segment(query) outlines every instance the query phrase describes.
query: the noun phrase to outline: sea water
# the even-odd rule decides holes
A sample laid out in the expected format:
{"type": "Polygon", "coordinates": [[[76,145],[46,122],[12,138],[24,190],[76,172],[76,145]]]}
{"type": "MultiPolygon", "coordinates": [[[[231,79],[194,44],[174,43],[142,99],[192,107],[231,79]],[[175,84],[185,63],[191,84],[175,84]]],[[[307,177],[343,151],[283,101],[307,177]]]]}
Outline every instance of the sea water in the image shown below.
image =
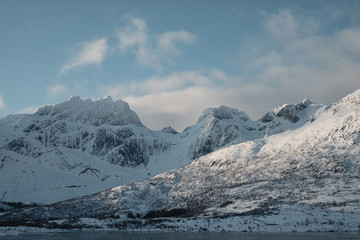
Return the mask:
{"type": "Polygon", "coordinates": [[[334,240],[360,239],[360,234],[342,233],[248,233],[226,232],[221,233],[203,232],[196,233],[176,232],[135,232],[93,231],[87,232],[70,232],[48,233],[23,233],[15,236],[0,236],[0,240],[28,240],[32,239],[41,240],[90,240],[94,239],[101,240],[271,240],[273,239],[280,240],[334,240]]]}

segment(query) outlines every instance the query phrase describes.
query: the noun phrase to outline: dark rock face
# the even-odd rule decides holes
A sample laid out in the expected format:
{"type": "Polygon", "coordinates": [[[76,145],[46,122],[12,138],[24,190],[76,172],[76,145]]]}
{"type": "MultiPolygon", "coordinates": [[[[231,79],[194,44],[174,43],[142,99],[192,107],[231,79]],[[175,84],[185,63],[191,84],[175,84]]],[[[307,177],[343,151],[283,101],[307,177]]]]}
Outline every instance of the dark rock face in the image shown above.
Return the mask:
{"type": "Polygon", "coordinates": [[[97,131],[94,141],[92,152],[92,154],[99,156],[103,156],[105,155],[111,150],[116,147],[118,147],[124,144],[128,139],[134,135],[133,131],[129,128],[125,128],[118,130],[114,132],[109,129],[103,128],[102,128],[97,131]]]}
{"type": "Polygon", "coordinates": [[[145,140],[137,137],[133,131],[129,128],[124,128],[114,131],[104,128],[98,129],[98,131],[94,140],[93,148],[91,152],[93,154],[100,157],[104,157],[110,163],[119,165],[127,167],[135,167],[141,164],[147,165],[149,158],[154,152],[153,147],[148,145],[145,140]]]}
{"type": "Polygon", "coordinates": [[[166,127],[160,131],[167,133],[178,134],[178,132],[176,130],[169,126],[170,127],[166,127]]]}
{"type": "Polygon", "coordinates": [[[149,158],[157,152],[162,152],[169,149],[171,144],[165,141],[162,141],[150,136],[146,137],[137,135],[130,127],[125,127],[117,130],[111,129],[101,128],[96,133],[92,148],[91,153],[113,164],[114,164],[126,167],[135,167],[142,164],[146,166],[149,162],[149,158]]]}
{"type": "Polygon", "coordinates": [[[31,151],[30,146],[24,139],[25,138],[18,138],[13,140],[6,145],[6,149],[23,155],[28,155],[30,152],[31,151]]]}
{"type": "Polygon", "coordinates": [[[292,105],[286,105],[280,109],[276,114],[277,117],[280,117],[285,119],[293,123],[297,122],[299,119],[297,112],[300,109],[296,107],[298,106],[292,105]]]}
{"type": "Polygon", "coordinates": [[[275,116],[273,112],[269,112],[265,114],[260,120],[265,123],[270,123],[268,122],[274,121],[272,120],[276,117],[275,116]]]}
{"type": "Polygon", "coordinates": [[[147,145],[143,139],[128,139],[120,146],[114,149],[107,157],[107,158],[110,163],[120,165],[126,167],[134,167],[138,166],[142,164],[146,166],[148,164],[150,155],[153,155],[154,151],[153,147],[147,145]]]}
{"type": "Polygon", "coordinates": [[[205,131],[200,135],[198,140],[192,147],[190,151],[192,151],[192,158],[195,159],[201,156],[203,156],[213,151],[217,148],[224,146],[232,141],[238,137],[240,133],[238,126],[234,125],[221,126],[218,119],[213,119],[207,126],[209,131],[205,131]]]}

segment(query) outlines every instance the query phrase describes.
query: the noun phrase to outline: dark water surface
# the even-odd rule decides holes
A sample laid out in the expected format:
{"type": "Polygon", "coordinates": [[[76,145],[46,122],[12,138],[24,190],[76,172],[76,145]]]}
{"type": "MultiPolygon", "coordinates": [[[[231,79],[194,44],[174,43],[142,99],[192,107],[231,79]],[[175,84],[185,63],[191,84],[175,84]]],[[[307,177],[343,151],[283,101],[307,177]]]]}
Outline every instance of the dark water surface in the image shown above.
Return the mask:
{"type": "Polygon", "coordinates": [[[0,240],[12,240],[17,239],[28,240],[32,239],[41,240],[49,239],[54,240],[90,240],[94,239],[105,240],[263,240],[268,239],[285,240],[332,240],[339,239],[343,240],[352,239],[360,239],[360,234],[338,233],[236,233],[232,232],[222,233],[211,233],[207,232],[201,233],[185,233],[181,232],[171,233],[137,232],[63,232],[59,233],[34,233],[22,234],[15,236],[0,236],[0,240]]]}

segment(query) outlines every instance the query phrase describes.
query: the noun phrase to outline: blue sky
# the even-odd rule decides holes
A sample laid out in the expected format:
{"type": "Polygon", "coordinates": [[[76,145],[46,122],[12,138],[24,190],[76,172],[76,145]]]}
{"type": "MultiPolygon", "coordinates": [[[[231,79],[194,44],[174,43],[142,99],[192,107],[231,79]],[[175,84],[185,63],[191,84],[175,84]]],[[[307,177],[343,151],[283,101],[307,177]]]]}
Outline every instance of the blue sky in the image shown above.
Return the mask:
{"type": "Polygon", "coordinates": [[[225,105],[245,111],[252,119],[256,119],[270,109],[286,103],[296,103],[306,98],[319,103],[331,103],[360,87],[360,1],[239,1],[207,0],[127,1],[55,0],[39,1],[0,0],[0,116],[16,113],[32,113],[39,106],[58,103],[66,100],[71,96],[95,99],[110,95],[114,100],[122,99],[130,104],[131,108],[137,112],[142,122],[150,128],[157,130],[170,125],[181,131],[187,126],[194,124],[205,108],[225,105]]]}

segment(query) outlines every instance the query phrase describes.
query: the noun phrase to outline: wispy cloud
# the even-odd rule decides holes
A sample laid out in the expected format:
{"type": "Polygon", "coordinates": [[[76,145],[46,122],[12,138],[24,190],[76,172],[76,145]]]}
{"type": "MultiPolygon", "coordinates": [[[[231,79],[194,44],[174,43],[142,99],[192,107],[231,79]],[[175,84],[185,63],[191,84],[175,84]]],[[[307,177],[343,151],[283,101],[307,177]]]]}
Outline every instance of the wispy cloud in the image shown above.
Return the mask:
{"type": "Polygon", "coordinates": [[[261,14],[263,18],[262,23],[265,29],[272,35],[280,40],[291,40],[305,34],[311,34],[315,32],[319,27],[319,23],[312,18],[308,17],[307,18],[300,16],[294,16],[290,10],[286,9],[282,9],[276,14],[270,14],[264,11],[261,14]]]}
{"type": "Polygon", "coordinates": [[[210,79],[207,77],[197,72],[193,71],[187,72],[176,72],[164,77],[153,77],[148,80],[144,82],[138,83],[131,85],[131,88],[142,93],[149,93],[147,92],[156,93],[167,92],[187,88],[193,86],[202,86],[210,84],[210,79]]]}
{"type": "Polygon", "coordinates": [[[128,15],[125,18],[126,26],[118,30],[117,35],[119,42],[119,47],[123,54],[130,50],[135,55],[138,63],[144,66],[160,71],[162,70],[162,64],[165,62],[172,63],[174,57],[181,54],[181,50],[177,47],[178,42],[188,44],[194,42],[197,37],[195,34],[183,30],[177,31],[170,31],[156,35],[150,33],[144,19],[128,15]]]}
{"type": "Polygon", "coordinates": [[[68,92],[68,88],[64,85],[60,84],[54,84],[56,85],[51,85],[47,87],[47,94],[49,98],[50,96],[50,98],[62,95],[68,92]]]}
{"type": "Polygon", "coordinates": [[[99,64],[103,62],[104,59],[107,52],[108,47],[107,44],[107,38],[103,38],[95,40],[89,42],[85,42],[81,44],[80,43],[81,48],[74,56],[67,61],[61,69],[60,74],[64,74],[73,69],[75,69],[83,67],[87,65],[95,64],[99,64]]]}
{"type": "Polygon", "coordinates": [[[0,110],[7,108],[6,107],[6,105],[2,96],[0,94],[0,110]]]}
{"type": "Polygon", "coordinates": [[[124,18],[126,18],[128,22],[126,26],[118,31],[117,35],[119,39],[119,47],[122,51],[126,51],[127,49],[131,47],[135,47],[139,45],[140,47],[146,45],[148,41],[148,30],[146,24],[144,20],[140,18],[136,18],[128,16],[124,18]]]}
{"type": "Polygon", "coordinates": [[[196,35],[192,33],[190,33],[184,30],[180,30],[182,31],[169,31],[162,34],[156,36],[157,45],[156,49],[161,53],[159,54],[164,56],[171,55],[177,55],[181,53],[180,49],[176,47],[176,43],[181,43],[181,42],[189,44],[190,43],[194,42],[196,39],[196,35]]]}

